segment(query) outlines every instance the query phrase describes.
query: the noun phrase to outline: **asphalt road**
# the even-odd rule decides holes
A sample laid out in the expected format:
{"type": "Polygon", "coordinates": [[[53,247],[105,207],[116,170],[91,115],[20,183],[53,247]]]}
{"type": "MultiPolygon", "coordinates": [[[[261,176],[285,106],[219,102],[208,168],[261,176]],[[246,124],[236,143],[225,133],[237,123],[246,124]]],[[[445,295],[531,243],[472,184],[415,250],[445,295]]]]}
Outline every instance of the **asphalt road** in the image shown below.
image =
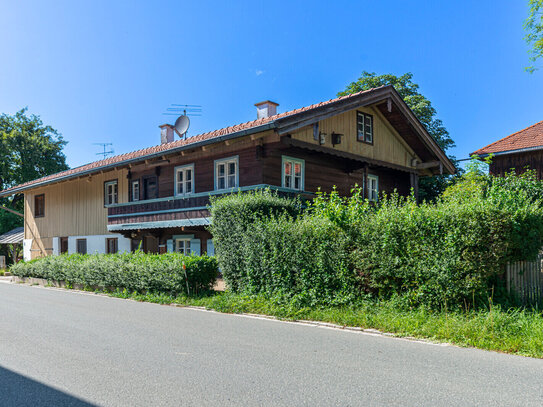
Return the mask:
{"type": "Polygon", "coordinates": [[[543,406],[543,361],[477,350],[428,344],[346,331],[136,302],[74,292],[0,283],[0,406],[276,406],[426,406],[543,406]]]}

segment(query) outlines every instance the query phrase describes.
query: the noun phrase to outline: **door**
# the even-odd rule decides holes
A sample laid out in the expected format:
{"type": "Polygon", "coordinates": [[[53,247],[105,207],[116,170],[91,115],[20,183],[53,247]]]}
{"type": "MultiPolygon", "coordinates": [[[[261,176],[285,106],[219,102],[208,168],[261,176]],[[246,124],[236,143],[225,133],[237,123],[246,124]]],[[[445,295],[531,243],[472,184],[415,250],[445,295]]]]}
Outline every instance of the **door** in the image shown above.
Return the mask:
{"type": "Polygon", "coordinates": [[[66,237],[61,237],[60,240],[60,254],[63,254],[68,252],[68,238],[66,237]]]}

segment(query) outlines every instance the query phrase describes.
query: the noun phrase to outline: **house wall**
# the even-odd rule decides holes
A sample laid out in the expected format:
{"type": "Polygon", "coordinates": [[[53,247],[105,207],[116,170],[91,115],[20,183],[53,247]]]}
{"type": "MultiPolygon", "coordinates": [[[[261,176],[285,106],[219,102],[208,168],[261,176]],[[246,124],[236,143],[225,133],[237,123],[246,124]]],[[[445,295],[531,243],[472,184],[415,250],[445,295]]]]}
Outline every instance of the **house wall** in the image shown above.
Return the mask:
{"type": "MultiPolygon", "coordinates": [[[[53,239],[58,237],[91,236],[99,236],[104,239],[106,235],[115,237],[107,232],[107,210],[104,206],[104,181],[118,179],[119,202],[127,202],[127,170],[114,170],[92,176],[50,185],[25,192],[25,208],[24,212],[26,252],[30,254],[30,258],[36,258],[53,253],[54,248],[57,244],[53,239]],[[41,194],[45,194],[45,217],[34,218],[34,197],[41,194]]],[[[87,241],[88,250],[90,254],[90,241],[87,241]]]]}
{"type": "MultiPolygon", "coordinates": [[[[327,135],[325,143],[323,146],[373,159],[407,167],[411,167],[411,160],[414,158],[419,158],[377,109],[369,108],[359,108],[319,121],[319,131],[327,135]],[[374,130],[373,135],[373,144],[368,144],[357,140],[357,119],[356,114],[357,110],[366,113],[373,115],[374,130]],[[332,146],[330,136],[332,132],[343,134],[340,144],[332,146]]],[[[306,142],[319,145],[319,142],[314,140],[313,130],[313,126],[307,126],[291,133],[293,138],[306,142]]]]}
{"type": "Polygon", "coordinates": [[[489,169],[490,173],[496,175],[503,175],[507,172],[510,172],[513,168],[518,173],[522,173],[528,168],[535,170],[539,179],[543,179],[543,151],[532,151],[521,153],[511,154],[494,156],[489,169]]]}

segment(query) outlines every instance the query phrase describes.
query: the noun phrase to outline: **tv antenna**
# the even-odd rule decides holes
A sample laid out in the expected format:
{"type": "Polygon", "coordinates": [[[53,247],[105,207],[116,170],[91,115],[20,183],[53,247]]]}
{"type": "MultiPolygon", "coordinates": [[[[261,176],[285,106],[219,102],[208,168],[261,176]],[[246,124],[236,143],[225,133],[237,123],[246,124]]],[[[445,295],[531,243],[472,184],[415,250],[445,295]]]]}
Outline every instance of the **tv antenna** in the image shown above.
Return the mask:
{"type": "Polygon", "coordinates": [[[183,139],[187,138],[186,134],[190,125],[190,121],[189,116],[202,116],[202,105],[171,104],[170,106],[163,115],[171,115],[178,116],[174,124],[174,128],[179,137],[183,139]]]}
{"type": "Polygon", "coordinates": [[[103,155],[103,159],[106,159],[109,155],[113,155],[115,150],[111,149],[108,152],[107,150],[108,146],[112,146],[114,144],[112,143],[93,143],[93,145],[98,145],[102,146],[103,150],[103,152],[96,153],[96,155],[103,155]]]}

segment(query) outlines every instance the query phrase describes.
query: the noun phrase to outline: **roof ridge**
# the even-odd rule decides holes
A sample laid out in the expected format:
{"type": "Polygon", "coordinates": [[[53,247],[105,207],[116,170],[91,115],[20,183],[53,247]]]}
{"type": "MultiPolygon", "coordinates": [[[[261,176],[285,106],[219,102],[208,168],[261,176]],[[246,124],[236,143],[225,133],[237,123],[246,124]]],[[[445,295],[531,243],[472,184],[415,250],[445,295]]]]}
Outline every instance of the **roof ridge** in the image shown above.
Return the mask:
{"type": "Polygon", "coordinates": [[[539,122],[538,122],[526,127],[523,129],[515,132],[502,138],[487,145],[475,151],[474,153],[484,150],[494,145],[512,137],[518,134],[528,130],[538,125],[543,124],[543,120],[539,122]]]}

